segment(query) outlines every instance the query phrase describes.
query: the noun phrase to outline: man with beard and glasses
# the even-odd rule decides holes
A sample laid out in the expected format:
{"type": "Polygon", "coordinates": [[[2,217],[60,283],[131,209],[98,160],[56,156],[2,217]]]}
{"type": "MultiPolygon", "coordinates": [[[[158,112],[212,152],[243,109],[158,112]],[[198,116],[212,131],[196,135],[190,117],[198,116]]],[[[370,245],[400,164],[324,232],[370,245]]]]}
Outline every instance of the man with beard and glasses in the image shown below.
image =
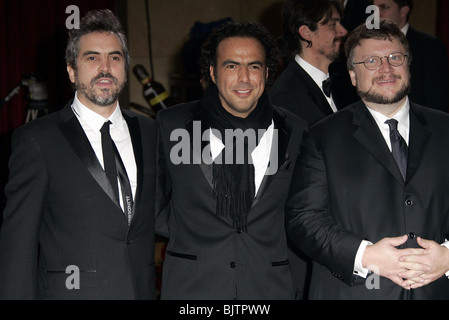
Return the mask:
{"type": "Polygon", "coordinates": [[[266,90],[274,75],[277,62],[277,47],[266,29],[255,23],[245,22],[231,22],[215,30],[204,44],[202,50],[202,73],[207,84],[203,99],[175,106],[160,112],[155,123],[158,129],[156,231],[169,239],[163,269],[161,299],[245,300],[282,299],[293,299],[293,288],[287,249],[284,207],[294,166],[307,124],[292,114],[270,103],[266,90]]]}
{"type": "Polygon", "coordinates": [[[68,75],[76,90],[74,98],[63,109],[45,117],[35,120],[16,130],[13,137],[13,150],[9,164],[10,179],[6,187],[7,204],[3,214],[3,224],[0,235],[0,299],[155,299],[154,242],[155,144],[152,120],[120,108],[118,99],[126,82],[129,60],[127,42],[119,21],[110,10],[90,11],[81,21],[80,28],[70,30],[66,53],[68,75]]]}
{"type": "Polygon", "coordinates": [[[422,63],[412,59],[406,37],[393,22],[381,21],[379,29],[368,29],[362,24],[350,34],[346,46],[350,76],[362,100],[319,122],[310,129],[310,139],[305,140],[295,171],[286,207],[287,231],[290,239],[314,260],[310,295],[310,299],[449,299],[449,252],[447,239],[449,239],[449,199],[446,192],[449,181],[449,117],[446,113],[418,105],[407,99],[410,88],[410,63],[422,63]]]}
{"type": "Polygon", "coordinates": [[[352,86],[343,61],[337,62],[343,54],[343,43],[348,31],[341,25],[342,9],[340,2],[331,0],[290,0],[285,3],[282,15],[283,30],[284,34],[282,38],[286,41],[291,61],[272,86],[269,93],[274,104],[285,108],[305,120],[310,125],[359,99],[352,86]],[[345,72],[333,72],[340,69],[345,72]]]}

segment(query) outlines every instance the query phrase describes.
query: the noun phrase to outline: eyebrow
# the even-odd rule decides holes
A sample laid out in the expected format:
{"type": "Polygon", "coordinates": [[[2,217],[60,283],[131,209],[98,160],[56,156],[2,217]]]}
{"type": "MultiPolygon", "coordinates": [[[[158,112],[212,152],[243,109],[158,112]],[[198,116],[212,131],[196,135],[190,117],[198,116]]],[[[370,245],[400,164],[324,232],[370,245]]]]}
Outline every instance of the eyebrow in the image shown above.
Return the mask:
{"type": "MultiPolygon", "coordinates": [[[[242,65],[242,63],[236,61],[230,60],[225,60],[222,65],[224,66],[229,64],[242,65]]],[[[260,61],[257,60],[255,61],[250,62],[246,65],[256,65],[263,66],[263,63],[260,61]]]]}
{"type": "MultiPolygon", "coordinates": [[[[99,55],[100,53],[96,51],[85,51],[83,54],[83,56],[92,55],[99,55]]],[[[117,50],[118,51],[113,51],[108,53],[108,55],[118,55],[123,56],[123,53],[122,52],[117,50]]]]}

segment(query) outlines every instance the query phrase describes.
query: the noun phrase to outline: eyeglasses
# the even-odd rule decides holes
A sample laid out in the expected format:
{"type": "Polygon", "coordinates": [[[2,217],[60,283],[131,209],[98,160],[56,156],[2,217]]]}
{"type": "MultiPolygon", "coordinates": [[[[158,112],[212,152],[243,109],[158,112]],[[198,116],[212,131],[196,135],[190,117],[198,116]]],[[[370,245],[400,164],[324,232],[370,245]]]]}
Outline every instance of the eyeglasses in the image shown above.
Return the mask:
{"type": "Polygon", "coordinates": [[[353,65],[360,64],[364,64],[367,69],[372,71],[376,70],[381,67],[383,58],[387,58],[387,62],[392,66],[394,67],[398,67],[402,65],[408,57],[409,56],[401,53],[393,53],[391,54],[383,57],[373,56],[367,58],[363,61],[361,62],[353,62],[353,65]]]}

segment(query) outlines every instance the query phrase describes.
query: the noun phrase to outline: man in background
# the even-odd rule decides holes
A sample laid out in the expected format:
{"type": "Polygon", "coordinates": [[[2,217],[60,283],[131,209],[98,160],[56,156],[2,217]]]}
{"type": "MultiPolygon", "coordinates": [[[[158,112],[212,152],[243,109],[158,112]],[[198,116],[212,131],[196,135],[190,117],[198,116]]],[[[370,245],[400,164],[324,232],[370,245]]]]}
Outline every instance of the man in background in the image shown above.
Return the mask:
{"type": "Polygon", "coordinates": [[[447,51],[442,41],[434,36],[417,30],[410,26],[409,20],[413,10],[414,4],[412,0],[372,0],[373,4],[379,7],[381,19],[387,19],[393,21],[402,31],[405,34],[410,46],[412,59],[419,62],[411,64],[412,88],[410,99],[416,103],[447,112],[449,111],[449,71],[447,51]]]}

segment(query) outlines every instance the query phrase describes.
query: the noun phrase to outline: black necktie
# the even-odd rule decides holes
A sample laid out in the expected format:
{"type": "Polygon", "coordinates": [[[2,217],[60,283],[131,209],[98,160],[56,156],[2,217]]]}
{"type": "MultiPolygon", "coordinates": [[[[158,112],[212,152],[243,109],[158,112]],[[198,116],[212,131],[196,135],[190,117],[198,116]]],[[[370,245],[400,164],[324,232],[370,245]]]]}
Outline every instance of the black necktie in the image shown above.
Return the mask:
{"type": "Polygon", "coordinates": [[[324,92],[326,96],[330,98],[331,96],[331,77],[330,77],[322,82],[322,87],[324,92]]]}
{"type": "Polygon", "coordinates": [[[110,135],[109,129],[110,121],[107,121],[100,130],[102,139],[102,146],[105,172],[114,190],[114,192],[119,203],[117,177],[119,178],[125,215],[127,216],[129,225],[131,223],[133,210],[133,201],[131,187],[124,165],[117,149],[110,135]]]}
{"type": "Polygon", "coordinates": [[[396,162],[405,181],[406,177],[407,157],[408,150],[407,145],[405,141],[397,129],[398,121],[394,119],[390,119],[385,122],[389,125],[390,131],[390,138],[393,156],[396,162]]]}

